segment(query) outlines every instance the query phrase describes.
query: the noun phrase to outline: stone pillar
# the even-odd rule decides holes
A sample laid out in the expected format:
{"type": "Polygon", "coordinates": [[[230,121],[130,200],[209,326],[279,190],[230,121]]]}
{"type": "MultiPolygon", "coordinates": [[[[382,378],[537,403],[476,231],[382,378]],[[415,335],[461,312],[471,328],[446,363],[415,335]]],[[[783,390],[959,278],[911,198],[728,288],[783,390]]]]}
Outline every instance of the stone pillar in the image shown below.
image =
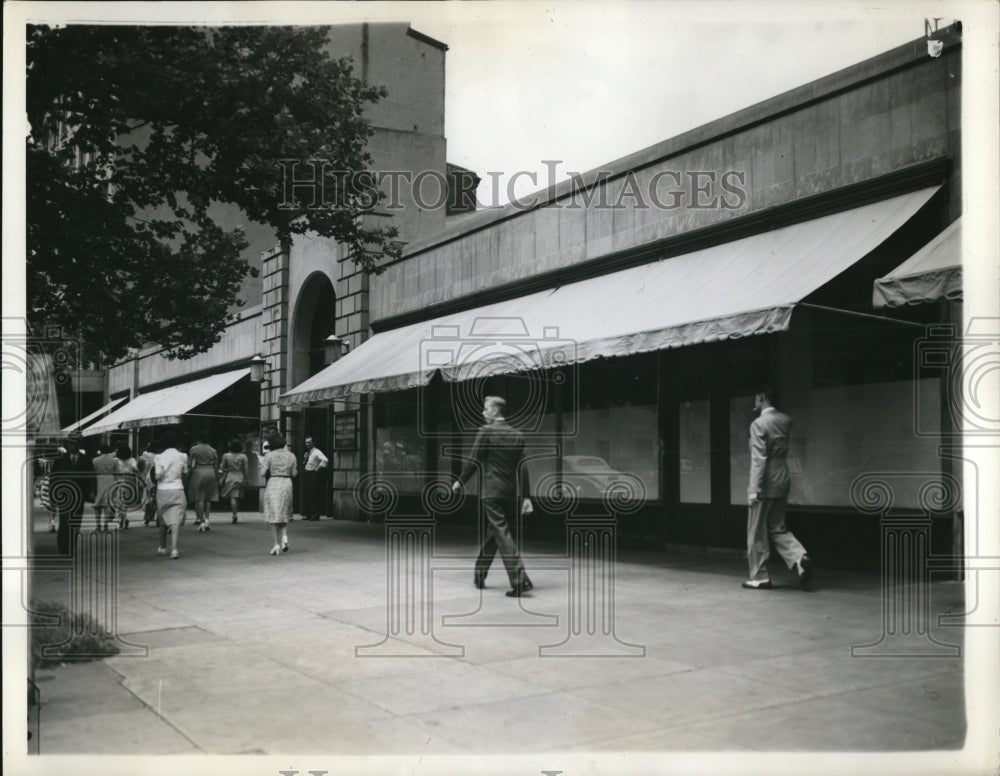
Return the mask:
{"type": "Polygon", "coordinates": [[[261,270],[263,291],[262,302],[262,318],[263,338],[261,354],[267,362],[265,369],[264,381],[261,385],[261,423],[278,422],[280,415],[277,399],[287,389],[288,369],[289,299],[289,251],[287,246],[277,246],[272,250],[263,253],[261,270]]]}
{"type": "MultiPolygon", "coordinates": [[[[365,461],[369,451],[370,431],[366,416],[368,411],[367,402],[363,402],[360,397],[352,397],[348,400],[336,400],[333,406],[334,412],[354,411],[359,413],[359,424],[358,447],[354,450],[337,450],[330,456],[333,464],[333,507],[335,516],[342,519],[357,520],[362,518],[355,495],[355,490],[366,471],[365,461]]],[[[349,258],[341,257],[338,261],[338,274],[335,328],[336,334],[348,344],[348,352],[355,350],[369,338],[370,281],[369,276],[358,268],[349,258]]]]}

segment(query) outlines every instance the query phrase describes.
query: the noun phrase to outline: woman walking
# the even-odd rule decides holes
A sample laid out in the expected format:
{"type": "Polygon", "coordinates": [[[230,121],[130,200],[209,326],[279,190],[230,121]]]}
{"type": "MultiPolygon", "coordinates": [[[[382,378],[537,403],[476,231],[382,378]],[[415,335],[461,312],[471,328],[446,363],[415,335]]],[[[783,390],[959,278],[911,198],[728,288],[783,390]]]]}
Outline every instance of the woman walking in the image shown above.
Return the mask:
{"type": "Polygon", "coordinates": [[[137,460],[132,457],[132,450],[128,445],[122,444],[116,450],[116,456],[118,468],[116,478],[116,490],[117,496],[113,505],[116,510],[116,518],[120,529],[127,529],[129,525],[127,514],[127,509],[137,503],[140,497],[140,491],[137,460]]]}
{"type": "Polygon", "coordinates": [[[196,444],[190,448],[188,464],[191,473],[189,485],[189,500],[193,502],[196,515],[195,523],[198,527],[199,532],[210,531],[210,520],[211,502],[219,500],[218,481],[218,455],[215,449],[206,443],[207,434],[201,432],[196,438],[196,444]]]}
{"type": "Polygon", "coordinates": [[[174,559],[179,557],[177,546],[180,527],[184,523],[187,503],[185,492],[188,476],[188,457],[178,450],[176,436],[172,430],[168,430],[162,437],[163,451],[155,456],[153,475],[156,485],[157,513],[157,522],[159,530],[159,545],[157,553],[162,556],[167,555],[166,539],[169,532],[171,536],[171,546],[170,557],[174,559]]]}
{"type": "Polygon", "coordinates": [[[287,533],[287,524],[291,520],[293,504],[292,478],[297,475],[297,457],[286,449],[287,440],[279,434],[274,434],[269,441],[270,450],[261,463],[261,474],[266,480],[264,495],[264,510],[265,520],[270,523],[274,545],[269,554],[277,555],[281,552],[287,552],[289,548],[287,533]]]}
{"type": "Polygon", "coordinates": [[[155,440],[151,440],[146,446],[138,461],[138,469],[143,479],[144,488],[143,509],[144,514],[143,525],[148,526],[151,522],[155,522],[156,512],[156,502],[155,483],[152,477],[156,454],[163,451],[155,440]]]}
{"type": "Polygon", "coordinates": [[[238,523],[238,509],[248,471],[248,458],[242,451],[242,444],[237,440],[232,440],[229,445],[229,451],[223,455],[221,463],[220,494],[222,499],[228,499],[231,507],[233,524],[238,523]]]}

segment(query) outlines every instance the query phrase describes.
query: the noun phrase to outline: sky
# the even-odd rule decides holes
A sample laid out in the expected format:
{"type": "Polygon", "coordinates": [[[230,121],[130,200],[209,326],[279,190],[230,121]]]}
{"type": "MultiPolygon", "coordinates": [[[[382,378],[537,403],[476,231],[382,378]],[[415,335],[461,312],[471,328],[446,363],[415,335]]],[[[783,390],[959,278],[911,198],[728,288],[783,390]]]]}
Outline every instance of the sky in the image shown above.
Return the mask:
{"type": "Polygon", "coordinates": [[[479,193],[482,204],[503,204],[509,177],[518,170],[535,171],[538,185],[523,177],[514,191],[519,196],[545,186],[548,173],[542,160],[558,160],[556,179],[591,169],[923,36],[925,16],[943,17],[942,25],[954,18],[947,4],[870,3],[718,2],[681,2],[677,1],[544,3],[527,0],[519,2],[333,4],[326,9],[339,18],[409,21],[415,29],[446,43],[446,129],[448,160],[484,175],[490,171],[502,172],[499,203],[485,180],[479,193]]]}
{"type": "Polygon", "coordinates": [[[523,176],[513,190],[517,197],[546,187],[548,171],[542,160],[557,160],[555,181],[591,169],[921,37],[926,17],[940,17],[946,25],[969,0],[937,2],[797,2],[793,0],[626,0],[621,2],[502,0],[495,2],[363,2],[42,4],[78,22],[110,17],[125,21],[277,22],[301,24],[370,21],[409,21],[414,29],[447,44],[445,128],[449,161],[474,170],[485,179],[478,193],[483,206],[507,202],[507,183],[516,171],[534,171],[538,184],[523,176]],[[501,173],[498,198],[487,176],[489,172],[501,173]]]}

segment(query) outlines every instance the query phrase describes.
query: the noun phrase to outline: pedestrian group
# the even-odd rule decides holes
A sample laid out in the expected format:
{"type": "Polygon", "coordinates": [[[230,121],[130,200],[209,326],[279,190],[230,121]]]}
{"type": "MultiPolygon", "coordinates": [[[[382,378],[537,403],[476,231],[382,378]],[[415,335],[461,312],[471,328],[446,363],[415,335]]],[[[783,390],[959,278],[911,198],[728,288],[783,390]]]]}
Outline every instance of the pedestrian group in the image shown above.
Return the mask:
{"type": "MultiPolygon", "coordinates": [[[[122,501],[111,496],[112,488],[130,479],[142,479],[144,526],[154,521],[159,529],[158,555],[179,558],[178,541],[189,501],[194,504],[198,532],[211,531],[211,502],[228,499],[233,524],[238,523],[238,509],[249,473],[248,457],[237,439],[220,459],[203,432],[186,454],[180,451],[176,433],[170,429],[148,444],[137,461],[126,445],[88,460],[81,450],[81,436],[70,437],[49,475],[47,497],[58,516],[57,542],[59,553],[70,554],[81,525],[84,500],[93,501],[98,530],[105,530],[112,519],[124,530],[129,524],[122,501]]],[[[499,551],[510,585],[507,596],[520,597],[535,587],[526,573],[513,532],[520,516],[532,512],[523,433],[506,422],[506,399],[488,395],[481,412],[486,423],[479,428],[467,462],[452,487],[456,495],[477,471],[481,474],[481,547],[473,571],[473,585],[485,590],[488,572],[499,551]]],[[[766,384],[755,393],[754,410],[760,415],[750,424],[747,544],[749,575],[742,588],[767,591],[773,587],[766,565],[772,546],[803,587],[810,586],[813,568],[805,548],[786,527],[785,516],[791,481],[787,460],[793,419],[776,408],[776,389],[766,384]]],[[[283,435],[273,434],[264,441],[260,473],[265,481],[262,509],[274,543],[268,554],[275,556],[289,552],[288,523],[292,521],[294,479],[300,468],[283,435]]],[[[306,437],[302,465],[304,480],[302,511],[306,520],[319,520],[323,501],[323,474],[330,460],[317,448],[312,437],[306,437]]]]}
{"type": "MultiPolygon", "coordinates": [[[[201,432],[186,453],[182,451],[176,431],[170,428],[146,444],[137,460],[127,444],[110,451],[97,450],[92,460],[82,450],[83,436],[69,436],[45,479],[44,502],[56,515],[49,528],[56,533],[58,553],[72,556],[83,525],[83,509],[86,501],[94,504],[95,529],[104,532],[114,520],[120,529],[128,529],[127,506],[141,507],[144,526],[157,525],[159,537],[157,555],[179,559],[179,529],[186,524],[188,504],[193,504],[198,532],[211,532],[211,503],[227,500],[233,525],[239,522],[239,508],[250,472],[249,459],[240,440],[232,440],[222,458],[209,443],[207,433],[201,432]]],[[[299,474],[296,456],[288,450],[286,438],[275,433],[264,441],[259,472],[266,482],[262,492],[262,510],[272,532],[271,556],[290,551],[287,528],[293,517],[293,479],[299,474]]],[[[306,519],[318,520],[322,509],[322,482],[315,475],[307,479],[304,511],[306,519]]],[[[314,475],[326,468],[330,462],[309,437],[304,470],[314,475]]]]}

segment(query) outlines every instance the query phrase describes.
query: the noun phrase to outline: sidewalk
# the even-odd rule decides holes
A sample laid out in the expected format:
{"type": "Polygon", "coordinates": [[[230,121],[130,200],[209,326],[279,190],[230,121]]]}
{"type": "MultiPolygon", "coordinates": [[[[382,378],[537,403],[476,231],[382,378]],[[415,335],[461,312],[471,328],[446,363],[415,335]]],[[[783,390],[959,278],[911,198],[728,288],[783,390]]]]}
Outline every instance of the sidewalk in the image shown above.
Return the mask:
{"type": "MultiPolygon", "coordinates": [[[[524,559],[536,589],[520,603],[503,595],[508,586],[498,558],[481,596],[471,583],[471,558],[476,552],[474,533],[439,532],[432,564],[433,635],[420,630],[418,617],[387,638],[385,530],[382,526],[330,520],[290,524],[290,552],[272,558],[270,533],[260,514],[244,515],[236,526],[218,513],[210,533],[197,533],[189,522],[181,532],[179,560],[156,556],[156,531],[132,517],[129,530],[119,531],[120,563],[115,607],[122,654],[106,660],[39,670],[41,753],[164,754],[296,753],[406,755],[565,752],[775,750],[884,751],[961,748],[965,733],[962,659],[951,657],[851,658],[851,646],[878,642],[884,629],[879,578],[818,570],[813,592],[800,590],[793,576],[772,564],[774,591],[742,590],[743,561],[657,552],[619,552],[614,577],[614,634],[603,633],[599,611],[591,611],[594,634],[586,640],[589,601],[574,599],[582,619],[570,619],[569,565],[556,545],[528,545],[524,559]],[[566,643],[573,621],[595,657],[540,657],[540,646],[566,643]]],[[[930,586],[931,625],[939,613],[963,611],[962,585],[943,582],[930,586]]],[[[35,599],[68,601],[69,573],[46,571],[34,575],[35,599]]],[[[930,634],[939,642],[962,645],[963,629],[933,627],[930,634]]],[[[55,546],[41,518],[36,521],[35,551],[55,546]]],[[[910,639],[909,646],[935,650],[928,638],[910,639]]]]}

